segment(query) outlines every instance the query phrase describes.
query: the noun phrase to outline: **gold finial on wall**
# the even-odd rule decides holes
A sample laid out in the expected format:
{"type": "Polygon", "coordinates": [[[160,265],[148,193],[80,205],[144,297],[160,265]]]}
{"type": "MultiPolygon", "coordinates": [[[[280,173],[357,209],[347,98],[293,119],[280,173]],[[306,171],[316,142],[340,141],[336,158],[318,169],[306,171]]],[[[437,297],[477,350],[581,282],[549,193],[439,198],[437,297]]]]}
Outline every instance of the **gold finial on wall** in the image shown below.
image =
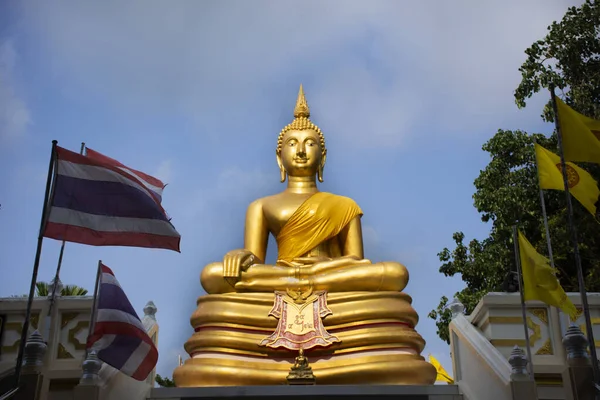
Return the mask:
{"type": "Polygon", "coordinates": [[[305,117],[306,118],[310,117],[310,111],[308,105],[306,101],[302,84],[300,84],[300,87],[296,104],[294,111],[294,117],[297,118],[305,117]]]}

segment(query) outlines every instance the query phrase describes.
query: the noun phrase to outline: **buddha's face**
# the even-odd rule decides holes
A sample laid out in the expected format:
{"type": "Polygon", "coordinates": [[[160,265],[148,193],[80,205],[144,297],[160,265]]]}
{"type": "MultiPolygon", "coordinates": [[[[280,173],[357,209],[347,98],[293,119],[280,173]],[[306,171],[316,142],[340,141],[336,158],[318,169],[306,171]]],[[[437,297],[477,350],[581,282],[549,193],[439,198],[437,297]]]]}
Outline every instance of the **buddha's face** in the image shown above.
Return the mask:
{"type": "Polygon", "coordinates": [[[293,130],[289,131],[284,134],[280,157],[279,161],[289,176],[315,176],[321,163],[322,153],[318,133],[311,129],[306,130],[293,130]]]}

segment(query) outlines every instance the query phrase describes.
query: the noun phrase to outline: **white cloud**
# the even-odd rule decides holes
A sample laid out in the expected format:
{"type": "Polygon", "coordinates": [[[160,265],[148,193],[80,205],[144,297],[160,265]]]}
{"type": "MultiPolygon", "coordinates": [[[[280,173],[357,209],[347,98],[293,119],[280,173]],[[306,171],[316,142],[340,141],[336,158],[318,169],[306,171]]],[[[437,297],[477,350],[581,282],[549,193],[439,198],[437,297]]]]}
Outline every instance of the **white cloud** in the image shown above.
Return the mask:
{"type": "Polygon", "coordinates": [[[403,86],[401,78],[392,83],[386,88],[382,88],[377,76],[372,72],[368,71],[366,67],[357,62],[356,65],[343,66],[337,71],[332,71],[330,75],[322,78],[321,84],[314,84],[314,89],[309,92],[311,98],[316,99],[310,102],[312,106],[318,113],[318,124],[324,128],[328,135],[337,135],[343,137],[356,146],[397,146],[403,144],[403,139],[411,132],[411,128],[415,125],[422,114],[422,105],[412,101],[412,97],[403,86]]]}
{"type": "Polygon", "coordinates": [[[277,175],[270,174],[258,169],[243,170],[237,166],[232,166],[224,169],[208,183],[204,182],[200,183],[186,195],[178,196],[179,205],[177,203],[178,214],[182,220],[190,221],[199,218],[215,218],[215,210],[230,209],[244,209],[252,201],[260,197],[266,196],[274,190],[277,175]]]}
{"type": "Polygon", "coordinates": [[[424,246],[413,246],[403,251],[394,254],[395,258],[399,260],[408,267],[412,265],[422,265],[424,261],[422,256],[426,254],[431,254],[431,250],[424,246]]]}
{"type": "Polygon", "coordinates": [[[172,165],[170,160],[165,160],[160,163],[157,169],[155,176],[165,184],[168,184],[172,177],[172,165]]]}
{"type": "Polygon", "coordinates": [[[560,19],[571,1],[557,0],[510,1],[499,3],[460,0],[442,4],[436,1],[411,2],[307,1],[270,1],[202,3],[193,1],[167,2],[115,1],[93,2],[22,2],[25,20],[36,29],[55,75],[88,90],[105,95],[125,107],[160,108],[173,107],[191,120],[204,126],[236,112],[227,105],[232,101],[251,101],[264,105],[270,89],[288,81],[295,91],[300,79],[307,81],[309,101],[318,107],[316,122],[322,121],[332,134],[351,135],[356,146],[373,145],[399,146],[409,134],[418,135],[414,128],[417,121],[450,125],[460,123],[455,132],[481,129],[513,110],[512,92],[520,78],[517,69],[524,59],[523,49],[546,33],[546,26],[554,19],[560,19]]]}
{"type": "Polygon", "coordinates": [[[377,246],[379,243],[379,237],[375,229],[371,226],[367,225],[363,225],[362,228],[363,239],[364,243],[364,247],[367,249],[371,247],[372,246],[377,246]]]}
{"type": "Polygon", "coordinates": [[[39,190],[45,187],[48,173],[48,166],[38,162],[34,163],[22,163],[17,165],[13,171],[14,175],[12,176],[13,182],[20,184],[18,190],[23,192],[28,196],[34,195],[37,196],[44,193],[39,190]]]}
{"type": "Polygon", "coordinates": [[[17,61],[17,54],[12,40],[7,39],[0,42],[0,139],[11,139],[23,134],[28,125],[32,122],[30,112],[25,102],[18,92],[15,84],[14,77],[15,68],[17,61]]]}
{"type": "Polygon", "coordinates": [[[218,175],[216,191],[220,198],[234,200],[240,199],[255,198],[262,195],[263,197],[267,193],[269,188],[278,176],[277,174],[270,174],[257,169],[243,170],[239,166],[234,166],[225,169],[218,175]]]}

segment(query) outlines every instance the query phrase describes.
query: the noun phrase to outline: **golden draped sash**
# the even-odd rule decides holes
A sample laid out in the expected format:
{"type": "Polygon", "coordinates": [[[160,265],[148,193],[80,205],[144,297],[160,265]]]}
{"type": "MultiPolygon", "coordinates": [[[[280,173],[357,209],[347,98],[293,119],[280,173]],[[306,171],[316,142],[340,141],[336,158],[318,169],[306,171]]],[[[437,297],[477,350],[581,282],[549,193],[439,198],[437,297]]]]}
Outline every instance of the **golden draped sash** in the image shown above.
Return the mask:
{"type": "Polygon", "coordinates": [[[323,242],[339,234],[342,229],[353,219],[358,215],[362,215],[362,211],[356,203],[350,198],[325,192],[319,192],[306,199],[293,214],[283,227],[276,238],[278,246],[278,259],[289,261],[305,254],[323,242]]]}

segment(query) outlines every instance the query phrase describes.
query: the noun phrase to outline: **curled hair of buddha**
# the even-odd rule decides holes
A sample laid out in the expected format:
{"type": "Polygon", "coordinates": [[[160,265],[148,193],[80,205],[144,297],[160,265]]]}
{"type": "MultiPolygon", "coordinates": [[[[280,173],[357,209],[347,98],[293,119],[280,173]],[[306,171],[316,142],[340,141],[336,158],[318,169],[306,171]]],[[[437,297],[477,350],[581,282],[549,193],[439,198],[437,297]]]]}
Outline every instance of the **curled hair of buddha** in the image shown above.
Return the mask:
{"type": "Polygon", "coordinates": [[[283,128],[279,134],[277,144],[276,153],[280,156],[283,143],[283,138],[286,132],[293,130],[307,130],[309,129],[314,131],[318,134],[322,157],[325,158],[327,151],[325,145],[324,135],[318,126],[317,126],[309,119],[310,115],[310,111],[304,95],[303,87],[301,84],[300,87],[298,97],[294,111],[294,120],[283,128]]]}

